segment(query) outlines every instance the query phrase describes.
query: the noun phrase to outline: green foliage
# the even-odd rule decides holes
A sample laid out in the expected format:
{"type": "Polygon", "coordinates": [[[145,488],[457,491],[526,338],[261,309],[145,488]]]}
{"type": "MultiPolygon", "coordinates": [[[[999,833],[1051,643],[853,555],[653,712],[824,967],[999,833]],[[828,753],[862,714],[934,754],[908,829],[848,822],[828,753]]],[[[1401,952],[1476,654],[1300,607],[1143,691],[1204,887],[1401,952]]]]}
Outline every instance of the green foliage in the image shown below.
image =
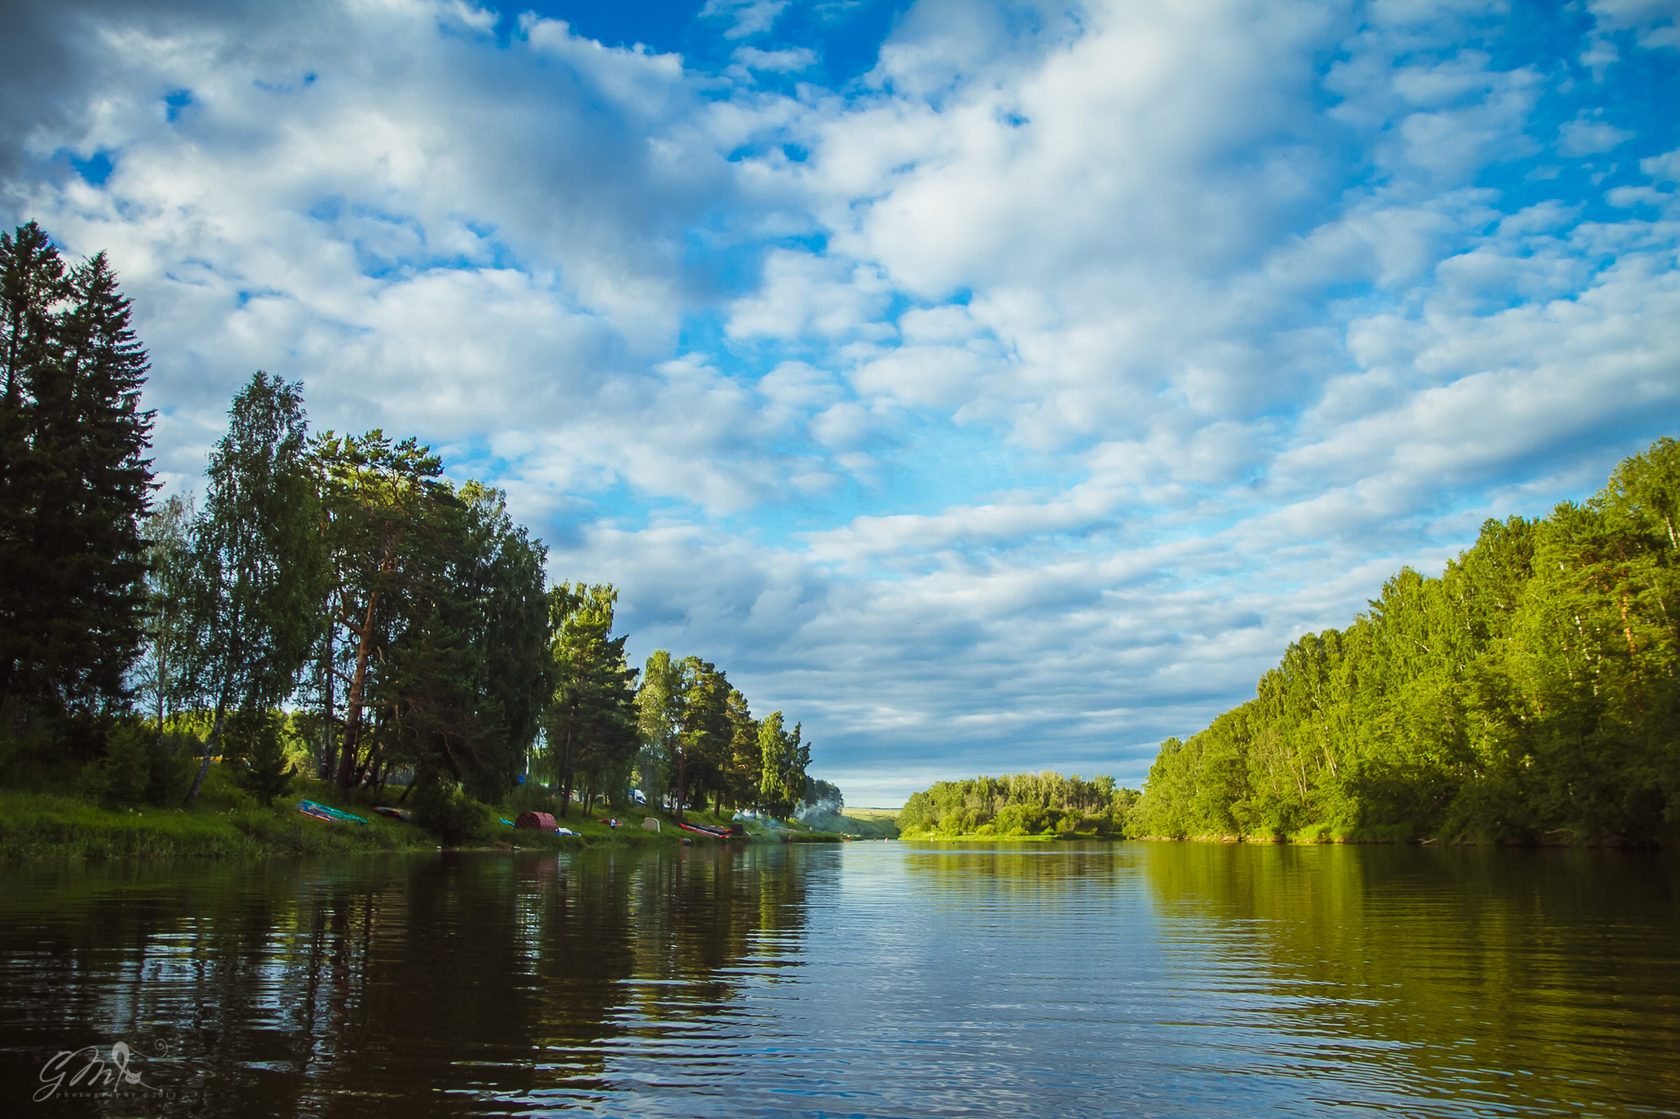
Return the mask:
{"type": "MultiPolygon", "coordinates": [[[[259,370],[232,402],[228,431],[212,451],[204,504],[192,530],[197,575],[192,615],[196,640],[186,691],[209,702],[216,714],[210,734],[210,752],[217,750],[226,713],[233,709],[267,711],[289,696],[318,629],[318,613],[325,567],[319,538],[315,482],[306,458],[307,444],[301,385],[277,380],[259,370]]],[[[209,764],[204,762],[187,796],[189,806],[198,794],[209,764]]]]}
{"type": "Polygon", "coordinates": [[[461,845],[484,840],[493,834],[499,823],[495,813],[485,805],[473,799],[455,783],[440,777],[421,780],[412,797],[415,823],[435,835],[446,845],[461,845]]]}
{"type": "MultiPolygon", "coordinates": [[[[440,480],[442,461],[412,438],[394,442],[377,429],[358,437],[326,433],[312,442],[310,452],[321,508],[321,542],[327,557],[330,586],[325,611],[332,624],[331,641],[343,637],[351,657],[344,669],[347,679],[343,736],[336,772],[340,789],[349,789],[359,773],[378,768],[373,749],[363,743],[369,705],[393,713],[403,697],[401,689],[380,689],[398,676],[380,678],[376,668],[398,641],[417,627],[431,626],[431,632],[412,636],[411,643],[421,649],[420,668],[409,671],[409,683],[424,680],[426,673],[452,675],[455,692],[470,685],[460,677],[468,666],[447,651],[461,636],[458,600],[438,601],[445,584],[442,575],[463,529],[455,497],[440,480]]],[[[449,758],[448,746],[466,745],[477,729],[419,712],[427,752],[449,758]],[[444,728],[453,738],[428,735],[434,728],[444,728]]],[[[409,688],[406,698],[419,699],[421,694],[409,688]]],[[[331,671],[340,671],[329,652],[331,671]]]]}
{"type": "Polygon", "coordinates": [[[1570,841],[1671,842],[1680,836],[1680,533],[1680,444],[1664,439],[1619,465],[1604,489],[1585,505],[1562,503],[1547,520],[1487,521],[1477,542],[1434,579],[1403,569],[1348,629],[1301,637],[1259,682],[1255,699],[1220,717],[1187,742],[1163,742],[1132,823],[1139,835],[1410,839],[1426,836],[1508,842],[1570,841]]]}
{"type": "Polygon", "coordinates": [[[801,806],[812,807],[821,807],[834,812],[839,812],[844,806],[844,796],[838,787],[827,781],[803,775],[803,792],[800,798],[801,806]]]}
{"type": "Polygon", "coordinates": [[[68,269],[45,234],[33,222],[0,239],[0,573],[0,717],[9,735],[27,734],[33,724],[78,723],[53,733],[59,745],[87,758],[96,753],[101,736],[94,723],[123,709],[127,701],[126,675],[138,648],[144,605],[144,542],[139,531],[153,483],[147,457],[153,414],[138,407],[149,362],[129,327],[131,311],[103,254],[68,269]]]}
{"type": "MultiPolygon", "coordinates": [[[[683,800],[710,798],[716,808],[757,801],[765,774],[757,720],[718,668],[693,656],[673,665],[669,656],[641,696],[612,625],[616,591],[609,585],[545,585],[546,549],[508,515],[504,494],[471,481],[456,489],[442,479],[442,459],[411,437],[308,435],[301,385],[257,372],[232,400],[226,432],[211,451],[201,503],[175,496],[148,517],[150,413],[138,408],[148,359],[129,328],[130,310],[103,255],[70,268],[33,223],[0,240],[0,661],[0,758],[9,784],[67,788],[79,781],[110,805],[146,804],[173,783],[180,751],[152,744],[127,720],[136,697],[157,726],[188,726],[207,743],[185,799],[192,807],[221,753],[261,803],[282,794],[298,761],[335,776],[341,793],[406,774],[495,802],[524,774],[540,729],[547,733],[537,767],[560,779],[563,805],[577,792],[622,803],[632,782],[657,799],[675,782],[683,800]],[[301,700],[308,708],[281,721],[267,712],[301,700]]],[[[795,738],[772,783],[777,798],[799,788],[808,753],[795,738]]]]}
{"type": "Polygon", "coordinates": [[[98,802],[109,807],[127,807],[172,803],[185,791],[199,743],[195,737],[178,731],[158,732],[155,726],[130,718],[117,721],[107,734],[104,756],[88,765],[83,774],[84,786],[89,795],[98,802]]]}
{"type": "Polygon", "coordinates": [[[1066,837],[1074,835],[1119,838],[1126,833],[1128,814],[1137,794],[1117,786],[1111,777],[1101,776],[1091,781],[1047,771],[994,778],[981,776],[970,780],[941,782],[908,798],[896,821],[899,831],[906,836],[924,835],[946,837],[975,835],[1005,837],[1066,837]]]}
{"type": "MultiPolygon", "coordinates": [[[[372,817],[368,827],[330,825],[301,816],[289,802],[264,807],[235,783],[228,766],[213,767],[194,808],[140,806],[101,808],[84,800],[46,793],[0,792],[0,863],[30,860],[229,857],[331,855],[434,847],[436,839],[414,826],[372,817]]],[[[328,799],[328,789],[311,787],[308,794],[315,799],[328,799]]],[[[360,805],[345,805],[360,814],[360,805]]]]}
{"type": "Polygon", "coordinates": [[[801,745],[801,726],[796,723],[790,733],[784,729],[782,712],[776,710],[761,723],[758,742],[762,765],[758,802],[762,809],[777,817],[789,817],[802,801],[806,779],[805,770],[810,758],[809,745],[801,745]]]}
{"type": "Polygon", "coordinates": [[[191,497],[172,496],[146,518],[144,525],[148,566],[146,574],[147,607],[140,657],[134,672],[136,692],[158,725],[165,725],[181,703],[187,700],[188,669],[193,659],[195,639],[192,607],[197,596],[192,536],[194,509],[191,497]]]}
{"type": "Polygon", "coordinates": [[[638,732],[641,742],[636,761],[635,774],[650,803],[660,803],[665,800],[668,787],[668,775],[673,769],[677,753],[678,705],[680,694],[680,669],[667,650],[659,649],[647,658],[636,697],[638,732]]]}
{"type": "Polygon", "coordinates": [[[265,806],[288,791],[294,771],[294,762],[288,754],[283,739],[284,717],[279,711],[271,710],[240,711],[230,716],[224,739],[226,744],[224,756],[232,766],[239,785],[265,806]]]}
{"type": "Polygon", "coordinates": [[[721,794],[730,786],[726,770],[733,755],[734,728],[730,715],[731,688],[724,673],[712,663],[695,656],[684,657],[679,667],[677,756],[670,782],[680,813],[687,803],[701,803],[708,794],[721,794]]]}
{"type": "Polygon", "coordinates": [[[633,760],[639,747],[636,672],[628,666],[625,655],[626,635],[612,636],[617,590],[611,586],[561,583],[548,591],[548,618],[551,694],[541,717],[545,746],[542,759],[544,774],[555,779],[563,812],[577,789],[588,797],[619,797],[629,783],[633,760]]]}

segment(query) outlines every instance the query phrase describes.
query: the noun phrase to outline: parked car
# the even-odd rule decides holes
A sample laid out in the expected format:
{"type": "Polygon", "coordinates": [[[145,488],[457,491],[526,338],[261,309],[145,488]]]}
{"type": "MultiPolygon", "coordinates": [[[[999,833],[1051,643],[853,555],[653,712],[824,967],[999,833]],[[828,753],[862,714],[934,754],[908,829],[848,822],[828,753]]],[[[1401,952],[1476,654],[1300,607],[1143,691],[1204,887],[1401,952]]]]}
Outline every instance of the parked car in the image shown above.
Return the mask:
{"type": "Polygon", "coordinates": [[[627,794],[630,801],[635,804],[641,806],[645,806],[647,802],[644,794],[638,789],[633,788],[628,790],[627,794]]]}

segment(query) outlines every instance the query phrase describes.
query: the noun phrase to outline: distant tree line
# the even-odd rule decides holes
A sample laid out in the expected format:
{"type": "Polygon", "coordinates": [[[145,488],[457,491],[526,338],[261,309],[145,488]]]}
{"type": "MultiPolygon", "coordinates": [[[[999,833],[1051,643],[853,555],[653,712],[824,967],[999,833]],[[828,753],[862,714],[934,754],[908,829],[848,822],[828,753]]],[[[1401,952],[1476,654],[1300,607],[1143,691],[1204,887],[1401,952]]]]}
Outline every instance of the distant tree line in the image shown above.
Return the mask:
{"type": "Polygon", "coordinates": [[[635,782],[680,806],[701,801],[789,814],[804,795],[810,748],[777,710],[761,720],[711,662],[656,652],[640,675],[625,662],[625,636],[612,634],[617,591],[610,585],[546,584],[546,548],[508,515],[504,494],[477,482],[447,482],[441,459],[413,438],[309,432],[301,385],[257,372],[232,401],[227,430],[211,452],[201,499],[176,495],[153,508],[149,413],[138,406],[148,364],[104,254],[71,268],[33,222],[0,239],[0,361],[0,565],[0,778],[20,767],[86,766],[94,788],[119,799],[170,795],[184,743],[197,762],[184,796],[191,805],[215,756],[239,757],[245,781],[265,799],[283,792],[300,756],[342,788],[401,782],[434,794],[497,801],[525,777],[552,785],[561,801],[621,800],[635,782]]]}
{"type": "Polygon", "coordinates": [[[1091,781],[1047,771],[941,782],[908,798],[896,821],[903,836],[1083,836],[1117,838],[1124,836],[1129,812],[1138,794],[1133,790],[1118,787],[1112,777],[1100,776],[1091,781]]]}
{"type": "Polygon", "coordinates": [[[1584,504],[1561,503],[1547,519],[1487,521],[1476,544],[1433,579],[1404,568],[1349,628],[1302,636],[1259,682],[1256,696],[1189,739],[1164,741],[1129,827],[1138,835],[1410,838],[1443,837],[1515,842],[1576,841],[1663,842],[1680,835],[1680,445],[1667,437],[1617,466],[1604,489],[1584,504]]]}

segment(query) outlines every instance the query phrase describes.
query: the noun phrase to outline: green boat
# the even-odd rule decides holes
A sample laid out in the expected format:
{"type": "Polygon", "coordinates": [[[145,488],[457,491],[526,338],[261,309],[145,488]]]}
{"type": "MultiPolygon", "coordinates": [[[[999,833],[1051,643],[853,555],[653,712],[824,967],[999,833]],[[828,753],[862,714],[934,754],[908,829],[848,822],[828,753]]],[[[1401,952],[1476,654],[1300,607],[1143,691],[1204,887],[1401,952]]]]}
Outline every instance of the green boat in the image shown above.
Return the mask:
{"type": "Polygon", "coordinates": [[[365,826],[368,822],[366,819],[311,800],[301,800],[296,807],[300,813],[313,818],[329,822],[354,823],[365,826]]]}

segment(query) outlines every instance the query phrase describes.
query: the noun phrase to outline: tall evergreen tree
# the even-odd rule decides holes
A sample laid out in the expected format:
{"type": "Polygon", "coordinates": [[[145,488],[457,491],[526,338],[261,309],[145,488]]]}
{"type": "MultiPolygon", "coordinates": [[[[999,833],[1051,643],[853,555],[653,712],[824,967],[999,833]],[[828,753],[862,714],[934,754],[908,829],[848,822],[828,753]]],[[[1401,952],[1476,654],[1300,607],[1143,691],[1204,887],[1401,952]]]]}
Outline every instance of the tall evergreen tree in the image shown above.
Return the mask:
{"type": "Polygon", "coordinates": [[[620,776],[627,778],[638,742],[635,671],[627,666],[624,650],[627,637],[611,635],[617,592],[611,585],[560,584],[549,591],[553,693],[544,716],[544,734],[552,757],[563,812],[580,780],[592,792],[608,792],[607,783],[620,776]]]}
{"type": "Polygon", "coordinates": [[[677,801],[679,820],[687,803],[700,804],[709,793],[719,805],[728,788],[727,773],[731,758],[733,731],[730,719],[729,697],[732,690],[724,673],[712,663],[695,656],[684,657],[679,668],[678,708],[681,730],[677,737],[677,753],[671,782],[677,801]]]}
{"type": "Polygon", "coordinates": [[[149,361],[131,329],[131,307],[102,253],[68,271],[40,227],[31,223],[0,239],[0,559],[8,575],[0,592],[0,694],[14,731],[35,715],[86,715],[111,711],[127,703],[126,677],[137,652],[145,603],[146,549],[140,531],[153,485],[148,449],[153,414],[139,406],[149,361]]]}

